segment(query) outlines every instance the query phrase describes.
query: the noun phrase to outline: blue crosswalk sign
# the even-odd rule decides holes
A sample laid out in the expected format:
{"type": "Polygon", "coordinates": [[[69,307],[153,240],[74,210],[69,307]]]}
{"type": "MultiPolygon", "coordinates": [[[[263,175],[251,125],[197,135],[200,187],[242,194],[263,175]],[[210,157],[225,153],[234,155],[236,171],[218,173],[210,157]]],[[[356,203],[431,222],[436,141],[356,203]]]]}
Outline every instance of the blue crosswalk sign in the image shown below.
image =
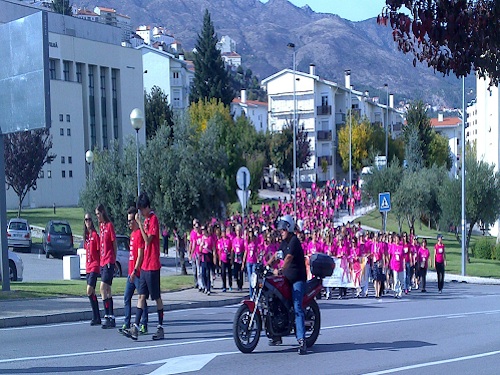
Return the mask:
{"type": "Polygon", "coordinates": [[[391,210],[391,205],[390,192],[386,192],[382,193],[379,193],[379,211],[382,212],[387,212],[391,210]]]}

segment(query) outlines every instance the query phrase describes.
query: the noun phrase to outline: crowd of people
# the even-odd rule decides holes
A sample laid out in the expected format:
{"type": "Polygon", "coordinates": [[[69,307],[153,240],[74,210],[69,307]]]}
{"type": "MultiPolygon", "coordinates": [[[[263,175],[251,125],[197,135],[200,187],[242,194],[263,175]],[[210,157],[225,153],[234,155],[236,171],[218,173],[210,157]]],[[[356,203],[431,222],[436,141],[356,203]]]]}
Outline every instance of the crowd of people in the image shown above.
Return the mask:
{"type": "MultiPolygon", "coordinates": [[[[327,184],[322,188],[312,187],[310,193],[303,189],[298,189],[297,204],[297,215],[294,214],[295,205],[293,201],[280,200],[275,204],[263,203],[259,212],[251,212],[244,217],[236,214],[225,220],[214,219],[202,224],[195,218],[187,242],[187,252],[192,265],[194,287],[210,296],[216,275],[220,275],[222,283],[222,292],[231,291],[234,285],[237,290],[242,290],[244,274],[249,279],[258,261],[266,264],[279,247],[280,239],[276,226],[278,219],[285,215],[297,216],[296,233],[301,242],[307,266],[309,258],[316,253],[323,253],[335,258],[337,264],[342,271],[342,283],[336,285],[324,280],[326,298],[333,298],[332,287],[339,289],[339,298],[346,298],[348,288],[353,289],[356,297],[368,297],[368,282],[372,280],[376,299],[391,291],[396,299],[419,288],[424,294],[427,290],[426,275],[429,267],[435,268],[438,275],[438,289],[440,293],[443,287],[446,259],[444,245],[440,236],[432,254],[425,239],[419,239],[411,229],[409,233],[377,233],[363,230],[360,223],[355,224],[351,222],[335,226],[335,216],[341,208],[350,210],[350,199],[360,201],[360,192],[353,186],[353,197],[346,197],[343,185],[327,184]]],[[[308,266],[308,278],[313,277],[308,266]]]]}

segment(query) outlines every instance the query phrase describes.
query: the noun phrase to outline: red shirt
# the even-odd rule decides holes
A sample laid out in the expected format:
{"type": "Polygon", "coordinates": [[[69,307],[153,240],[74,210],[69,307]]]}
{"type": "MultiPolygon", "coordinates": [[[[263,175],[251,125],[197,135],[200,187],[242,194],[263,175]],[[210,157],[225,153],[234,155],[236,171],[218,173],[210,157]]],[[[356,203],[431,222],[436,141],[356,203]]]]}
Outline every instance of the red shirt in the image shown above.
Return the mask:
{"type": "MultiPolygon", "coordinates": [[[[129,275],[133,274],[138,256],[138,251],[140,248],[145,249],[145,243],[140,230],[141,229],[137,229],[131,233],[130,240],[129,264],[128,271],[129,275]]],[[[140,276],[140,268],[136,275],[136,276],[140,276]]]]}
{"type": "Polygon", "coordinates": [[[441,244],[437,243],[435,245],[435,262],[438,263],[444,263],[445,246],[442,242],[441,244]]]}
{"type": "Polygon", "coordinates": [[[159,224],[158,219],[154,212],[151,210],[149,217],[145,219],[144,224],[144,230],[147,236],[153,236],[151,242],[145,246],[144,255],[144,260],[142,265],[142,269],[146,271],[153,271],[161,269],[160,256],[160,251],[159,224]]]}
{"type": "Polygon", "coordinates": [[[92,272],[99,273],[100,271],[100,264],[99,241],[99,236],[95,230],[88,233],[86,237],[84,243],[84,247],[86,251],[86,273],[88,274],[92,272]]]}
{"type": "Polygon", "coordinates": [[[113,244],[116,240],[116,237],[113,224],[110,222],[105,223],[100,223],[100,247],[101,251],[100,258],[100,266],[102,267],[108,264],[114,264],[116,260],[116,257],[113,244]]]}

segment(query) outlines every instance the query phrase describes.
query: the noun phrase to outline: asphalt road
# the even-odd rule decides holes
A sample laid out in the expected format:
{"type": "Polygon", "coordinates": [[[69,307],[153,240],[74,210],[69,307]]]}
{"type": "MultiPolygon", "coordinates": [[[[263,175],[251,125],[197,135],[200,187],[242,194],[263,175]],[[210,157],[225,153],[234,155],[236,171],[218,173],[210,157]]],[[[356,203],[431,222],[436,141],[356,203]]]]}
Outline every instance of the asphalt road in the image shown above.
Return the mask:
{"type": "MultiPolygon", "coordinates": [[[[267,340],[263,335],[255,353],[242,355],[236,348],[232,339],[232,320],[237,306],[167,312],[165,316],[166,339],[160,342],[152,341],[151,335],[143,336],[136,342],[119,335],[115,330],[106,331],[83,322],[0,330],[2,349],[0,353],[0,374],[54,374],[104,372],[108,374],[177,374],[192,371],[202,374],[240,374],[263,373],[284,374],[387,374],[391,373],[410,374],[497,374],[500,361],[500,342],[497,337],[500,323],[500,287],[457,283],[446,284],[443,295],[436,294],[436,284],[430,283],[427,295],[416,291],[399,301],[387,295],[378,302],[375,298],[319,301],[322,314],[322,329],[320,337],[307,356],[299,356],[296,352],[294,337],[285,338],[282,347],[267,347],[267,340]]],[[[151,314],[150,331],[154,330],[155,314],[151,314]]]]}

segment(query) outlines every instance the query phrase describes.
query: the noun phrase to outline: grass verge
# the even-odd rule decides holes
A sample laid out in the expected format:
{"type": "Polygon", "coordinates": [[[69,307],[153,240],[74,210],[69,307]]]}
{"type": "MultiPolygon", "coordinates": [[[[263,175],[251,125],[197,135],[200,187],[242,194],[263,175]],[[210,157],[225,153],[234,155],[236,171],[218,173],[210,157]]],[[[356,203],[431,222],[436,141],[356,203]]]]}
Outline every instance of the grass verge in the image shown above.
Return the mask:
{"type": "MultiPolygon", "coordinates": [[[[49,220],[67,220],[71,227],[73,234],[81,236],[83,232],[83,222],[84,212],[82,208],[78,207],[63,207],[59,208],[56,208],[56,213],[55,215],[52,208],[23,209],[21,212],[21,218],[27,219],[31,225],[38,226],[44,228],[49,220]]],[[[17,210],[7,210],[7,218],[9,219],[17,217],[17,210]]]]}
{"type": "MultiPolygon", "coordinates": [[[[11,292],[0,292],[0,300],[40,298],[67,297],[86,297],[86,279],[80,280],[61,280],[46,282],[11,282],[11,292]]],[[[163,276],[160,280],[162,292],[176,291],[192,287],[193,281],[193,277],[189,275],[176,275],[174,276],[163,276]]],[[[125,290],[126,278],[114,278],[112,289],[114,295],[123,295],[125,290]]]]}

